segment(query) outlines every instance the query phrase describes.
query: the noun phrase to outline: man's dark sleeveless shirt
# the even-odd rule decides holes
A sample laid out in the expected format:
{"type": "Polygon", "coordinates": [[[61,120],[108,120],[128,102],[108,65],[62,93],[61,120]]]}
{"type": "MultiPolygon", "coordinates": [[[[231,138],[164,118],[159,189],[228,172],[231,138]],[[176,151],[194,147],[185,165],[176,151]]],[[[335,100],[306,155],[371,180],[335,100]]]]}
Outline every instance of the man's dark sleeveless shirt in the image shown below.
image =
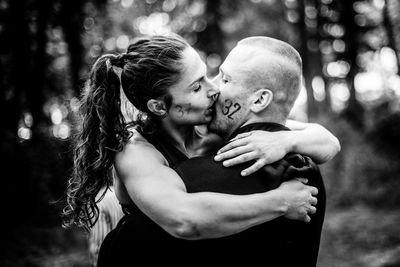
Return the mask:
{"type": "MultiPolygon", "coordinates": [[[[134,205],[124,206],[124,211],[128,213],[120,222],[117,227],[106,238],[100,251],[98,267],[107,266],[118,266],[114,264],[126,264],[133,260],[143,259],[148,263],[160,261],[181,266],[189,258],[190,262],[205,263],[215,263],[236,264],[240,262],[253,263],[260,261],[267,266],[315,266],[318,253],[321,231],[325,209],[325,192],[318,166],[307,157],[296,154],[291,154],[280,160],[247,177],[241,177],[240,172],[251,164],[243,164],[227,168],[213,160],[213,155],[189,159],[172,145],[162,135],[144,136],[151,143],[166,157],[170,166],[176,170],[184,182],[188,192],[192,193],[205,191],[241,195],[264,192],[276,188],[283,182],[296,177],[309,178],[309,184],[319,188],[317,214],[311,216],[313,220],[308,224],[298,221],[280,218],[248,229],[237,234],[221,238],[200,240],[186,240],[174,238],[149,218],[139,209],[134,205]],[[158,259],[157,255],[163,255],[162,259],[158,259]],[[149,258],[149,253],[155,256],[149,258]]],[[[273,131],[288,130],[285,126],[273,123],[256,123],[242,127],[232,134],[231,138],[241,133],[257,130],[273,131]]]]}
{"type": "MultiPolygon", "coordinates": [[[[282,217],[254,227],[231,236],[216,239],[204,240],[201,249],[220,247],[230,249],[220,249],[220,258],[229,256],[230,261],[241,260],[251,257],[254,261],[258,256],[261,262],[266,261],[267,266],[316,266],[321,233],[325,210],[325,190],[318,166],[308,157],[297,154],[289,154],[279,161],[265,167],[261,170],[247,177],[240,176],[240,172],[251,165],[251,163],[243,164],[226,168],[221,163],[213,161],[213,155],[193,158],[179,164],[174,168],[182,178],[189,193],[208,191],[240,195],[263,192],[277,188],[281,183],[296,177],[309,178],[309,184],[317,187],[319,191],[317,209],[317,213],[311,216],[311,223],[307,223],[286,219],[282,217]],[[265,254],[257,255],[256,253],[261,247],[265,254]]],[[[231,135],[230,139],[241,133],[257,130],[273,131],[290,130],[284,126],[274,123],[255,123],[241,127],[231,135]]]]}

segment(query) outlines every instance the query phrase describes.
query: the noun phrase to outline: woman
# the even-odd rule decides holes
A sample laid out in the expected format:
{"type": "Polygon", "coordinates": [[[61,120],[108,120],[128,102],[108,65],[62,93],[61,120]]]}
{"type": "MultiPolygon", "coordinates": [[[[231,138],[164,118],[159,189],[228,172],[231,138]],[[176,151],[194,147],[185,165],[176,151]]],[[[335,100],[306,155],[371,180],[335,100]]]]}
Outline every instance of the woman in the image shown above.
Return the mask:
{"type": "MultiPolygon", "coordinates": [[[[127,213],[135,213],[133,217],[148,217],[150,222],[160,226],[168,235],[183,239],[196,239],[220,237],[236,233],[255,225],[284,215],[301,220],[309,220],[307,212],[314,212],[315,188],[307,186],[298,181],[292,181],[282,184],[278,189],[263,193],[243,196],[230,195],[207,192],[188,194],[180,178],[172,168],[174,164],[193,156],[209,151],[216,146],[216,138],[194,126],[209,123],[212,118],[214,100],[219,91],[206,76],[205,66],[196,52],[180,37],[155,36],[150,38],[142,39],[130,45],[126,54],[117,56],[107,55],[99,58],[92,68],[87,89],[82,100],[81,108],[83,123],[75,150],[74,172],[70,180],[68,191],[68,204],[63,214],[70,220],[65,223],[89,227],[97,220],[98,212],[95,200],[95,196],[104,185],[109,186],[112,182],[110,172],[114,166],[115,174],[115,189],[117,197],[127,213]],[[126,124],[120,108],[120,84],[129,101],[146,115],[139,116],[132,129],[132,124],[126,124]],[[115,67],[122,68],[121,78],[116,74],[115,67]]],[[[331,141],[331,136],[322,131],[323,143],[331,141]]],[[[321,158],[325,157],[318,150],[315,154],[321,158]]],[[[120,224],[126,226],[129,219],[120,224]]]]}

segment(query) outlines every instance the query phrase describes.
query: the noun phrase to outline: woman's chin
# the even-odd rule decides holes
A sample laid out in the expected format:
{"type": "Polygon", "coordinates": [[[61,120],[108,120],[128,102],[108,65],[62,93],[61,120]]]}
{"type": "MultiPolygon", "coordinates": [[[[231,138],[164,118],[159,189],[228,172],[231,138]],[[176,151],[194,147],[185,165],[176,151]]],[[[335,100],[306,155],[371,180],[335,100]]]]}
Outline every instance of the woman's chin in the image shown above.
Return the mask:
{"type": "Polygon", "coordinates": [[[209,116],[205,116],[205,122],[203,123],[207,123],[207,124],[211,122],[213,120],[213,116],[211,115],[207,115],[209,116]]]}
{"type": "Polygon", "coordinates": [[[214,114],[214,109],[211,108],[207,109],[204,113],[206,122],[204,123],[209,123],[213,120],[214,114]]]}
{"type": "Polygon", "coordinates": [[[203,125],[208,124],[212,121],[212,117],[211,116],[209,117],[205,117],[201,119],[197,120],[195,120],[197,121],[192,124],[196,125],[203,125]]]}

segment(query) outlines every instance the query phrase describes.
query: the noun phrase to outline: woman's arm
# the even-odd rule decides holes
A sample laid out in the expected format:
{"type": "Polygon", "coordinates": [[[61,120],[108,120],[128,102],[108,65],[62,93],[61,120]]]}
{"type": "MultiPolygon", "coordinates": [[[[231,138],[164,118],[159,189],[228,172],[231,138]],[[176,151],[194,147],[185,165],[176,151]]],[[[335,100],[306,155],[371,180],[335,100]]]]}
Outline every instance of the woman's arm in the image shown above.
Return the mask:
{"type": "Polygon", "coordinates": [[[341,148],[339,140],[329,131],[321,125],[316,123],[307,123],[291,120],[287,120],[286,126],[292,130],[289,134],[289,138],[287,138],[292,140],[292,145],[288,145],[288,151],[303,154],[309,156],[314,159],[318,163],[324,163],[332,159],[339,152],[341,148]]]}
{"type": "Polygon", "coordinates": [[[268,164],[272,163],[281,159],[289,152],[294,152],[309,156],[316,162],[320,164],[326,162],[334,157],[340,150],[340,144],[338,140],[334,135],[321,125],[313,123],[305,123],[288,120],[286,125],[292,131],[280,131],[276,132],[256,131],[240,134],[233,139],[225,146],[219,150],[215,160],[218,161],[223,161],[224,166],[231,166],[252,160],[256,162],[250,167],[242,171],[242,175],[246,176],[251,174],[268,164]]]}
{"type": "Polygon", "coordinates": [[[293,212],[294,217],[306,221],[310,220],[306,212],[314,213],[315,209],[316,198],[311,195],[317,195],[317,188],[305,185],[298,181],[287,182],[278,189],[263,193],[247,195],[233,195],[207,192],[195,193],[187,193],[183,182],[177,173],[166,165],[164,157],[152,146],[146,142],[134,142],[126,146],[124,150],[116,156],[115,165],[118,176],[124,184],[130,196],[137,206],[148,216],[170,234],[176,237],[186,239],[193,239],[214,238],[233,234],[283,215],[289,216],[288,211],[293,212]]]}

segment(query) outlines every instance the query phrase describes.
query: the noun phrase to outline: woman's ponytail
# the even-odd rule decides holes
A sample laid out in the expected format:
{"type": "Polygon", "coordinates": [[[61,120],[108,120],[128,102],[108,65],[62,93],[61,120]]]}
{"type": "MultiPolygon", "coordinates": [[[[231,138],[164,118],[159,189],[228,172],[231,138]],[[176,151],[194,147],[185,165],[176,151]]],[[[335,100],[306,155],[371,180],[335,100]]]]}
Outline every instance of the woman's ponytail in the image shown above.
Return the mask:
{"type": "Polygon", "coordinates": [[[120,80],[116,72],[114,71],[113,62],[118,61],[118,56],[110,55],[104,55],[97,60],[93,66],[82,97],[79,111],[80,115],[78,134],[75,139],[74,154],[74,167],[73,172],[69,180],[67,191],[67,204],[63,211],[64,225],[66,227],[74,225],[82,226],[88,229],[97,221],[99,211],[96,203],[103,197],[104,193],[98,198],[98,194],[104,187],[108,189],[112,183],[112,178],[110,174],[115,153],[122,150],[130,135],[128,128],[121,111],[120,98],[120,80]]]}
{"type": "Polygon", "coordinates": [[[63,211],[64,219],[64,226],[78,225],[90,228],[97,220],[99,211],[96,204],[105,195],[97,196],[103,188],[107,188],[113,183],[110,174],[115,153],[122,150],[130,136],[129,127],[133,125],[140,131],[149,134],[157,128],[160,119],[148,110],[147,103],[149,99],[163,99],[168,109],[172,103],[172,97],[169,93],[168,89],[180,80],[183,67],[182,63],[183,51],[190,46],[182,37],[173,35],[174,36],[155,36],[139,39],[129,45],[127,52],[118,56],[112,55],[105,55],[99,58],[93,66],[81,102],[80,111],[81,119],[74,149],[74,169],[67,188],[67,204],[63,211]],[[134,107],[146,115],[139,114],[131,124],[126,124],[121,108],[120,86],[123,89],[125,96],[134,107]],[[120,79],[114,70],[114,66],[122,69],[120,79]]]}

